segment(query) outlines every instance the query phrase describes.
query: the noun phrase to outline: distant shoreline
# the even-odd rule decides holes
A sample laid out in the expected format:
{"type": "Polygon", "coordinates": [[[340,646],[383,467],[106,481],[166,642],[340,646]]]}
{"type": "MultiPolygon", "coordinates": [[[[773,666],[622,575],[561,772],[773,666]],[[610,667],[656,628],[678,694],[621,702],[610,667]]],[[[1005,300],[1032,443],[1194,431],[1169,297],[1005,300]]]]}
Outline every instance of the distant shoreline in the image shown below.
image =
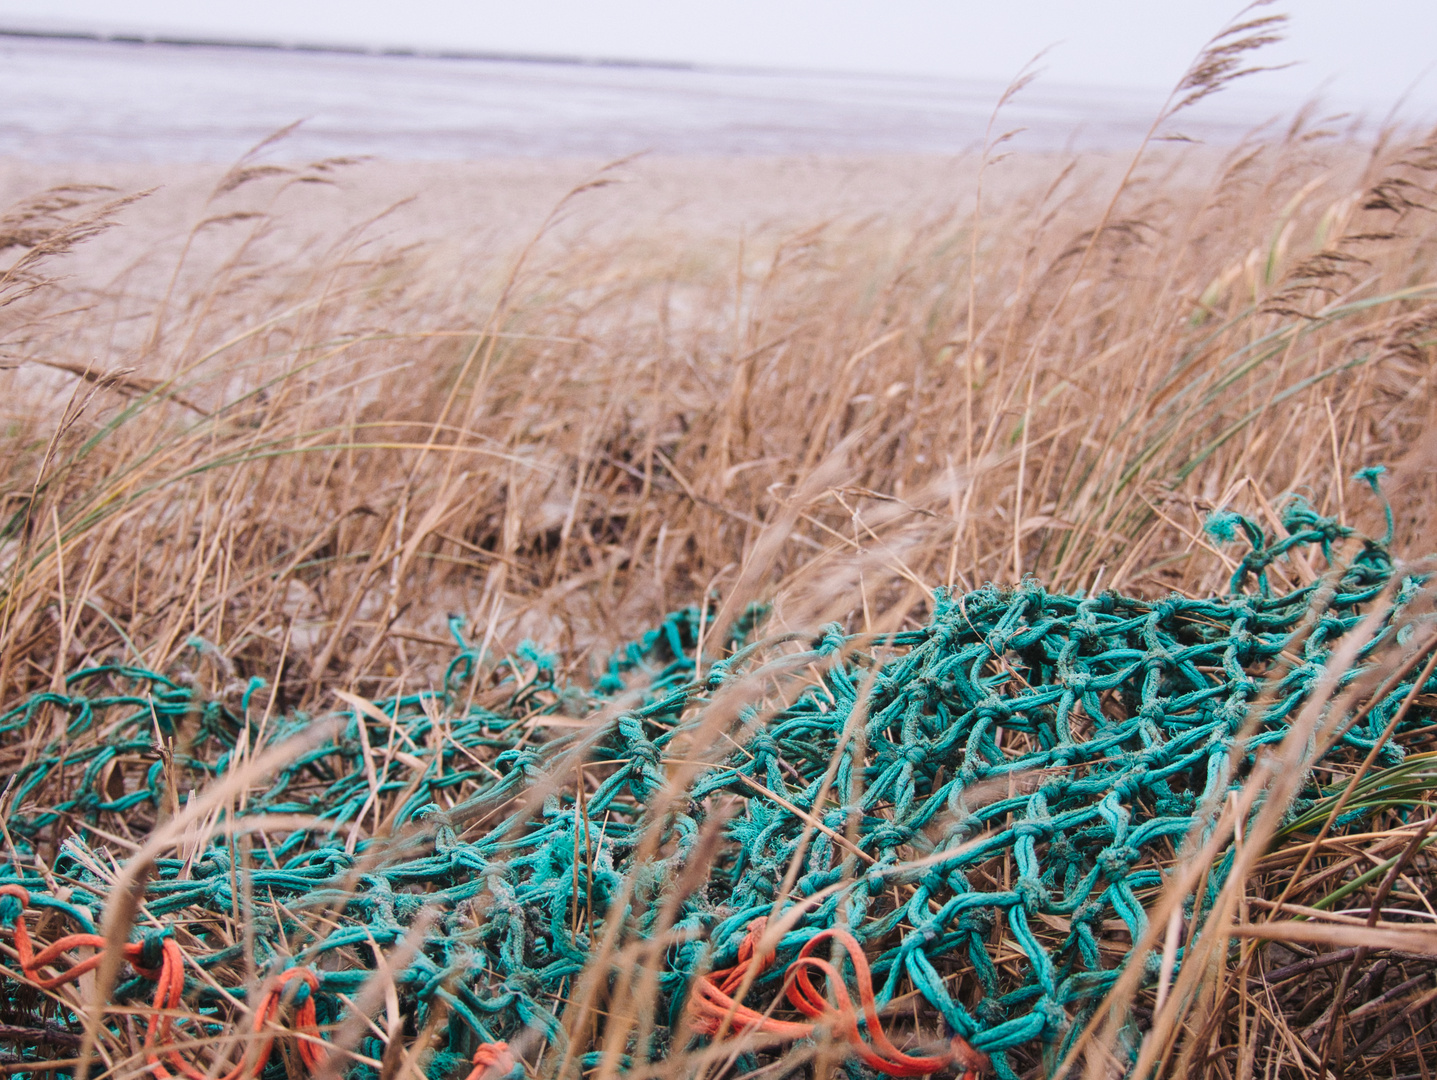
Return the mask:
{"type": "MultiPolygon", "coordinates": [[[[0,24],[0,94],[8,103],[0,122],[0,157],[35,161],[230,162],[272,133],[304,118],[304,127],[284,145],[283,155],[307,159],[366,156],[397,160],[475,160],[512,156],[609,160],[644,151],[668,156],[852,157],[959,154],[981,148],[1004,88],[981,80],[730,68],[699,64],[232,39],[85,26],[10,25],[0,24]]],[[[1041,152],[1126,150],[1141,142],[1163,97],[1116,87],[1069,87],[1044,84],[1004,106],[1002,124],[1022,132],[1021,149],[1041,152]]],[[[1234,146],[1272,118],[1266,103],[1260,111],[1221,108],[1187,124],[1184,133],[1218,146],[1234,146]]]]}
{"type": "Polygon", "coordinates": [[[150,45],[327,54],[562,65],[568,66],[632,68],[666,70],[750,71],[757,72],[764,69],[695,64],[690,62],[584,56],[580,55],[438,49],[398,46],[372,46],[261,39],[231,39],[157,33],[40,29],[0,26],[0,38],[78,41],[146,46],[150,45]]]}
{"type": "MultiPolygon", "coordinates": [[[[625,69],[738,76],[779,76],[883,81],[944,86],[1002,87],[1001,82],[975,77],[885,71],[711,63],[676,60],[494,50],[439,49],[416,46],[322,43],[302,40],[222,38],[130,30],[92,30],[0,25],[0,39],[12,39],[204,49],[215,49],[360,57],[517,64],[605,69],[625,69]]],[[[1137,95],[1162,93],[1165,88],[1083,83],[1079,84],[1049,83],[1049,91],[1137,95]]]]}
{"type": "MultiPolygon", "coordinates": [[[[219,49],[365,57],[524,64],[590,68],[607,68],[761,76],[781,75],[885,80],[890,79],[918,82],[986,84],[988,80],[894,72],[817,68],[797,68],[574,54],[428,48],[417,46],[326,43],[300,40],[224,38],[137,31],[30,28],[0,25],[0,38],[85,42],[121,45],[219,49]]],[[[1098,87],[1094,88],[1120,90],[1125,88],[1098,87]]]]}

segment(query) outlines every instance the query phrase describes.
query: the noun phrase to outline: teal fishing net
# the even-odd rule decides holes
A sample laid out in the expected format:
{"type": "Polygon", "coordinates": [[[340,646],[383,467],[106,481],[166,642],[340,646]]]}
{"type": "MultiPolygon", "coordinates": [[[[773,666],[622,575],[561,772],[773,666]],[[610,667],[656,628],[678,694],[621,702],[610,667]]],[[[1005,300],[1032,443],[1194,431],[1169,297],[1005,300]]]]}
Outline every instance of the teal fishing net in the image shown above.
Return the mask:
{"type": "MultiPolygon", "coordinates": [[[[335,714],[337,725],[211,817],[211,823],[263,814],[312,814],[318,822],[252,836],[220,829],[180,836],[153,864],[132,938],[172,934],[192,961],[184,1000],[218,1032],[245,996],[245,949],[259,972],[311,965],[319,1024],[337,1025],[385,954],[414,939],[395,976],[410,1038],[434,1022],[440,1048],[426,1059],[431,1077],[461,1076],[477,1044],[530,1032],[529,1061],[599,1063],[598,1040],[570,1047],[563,1017],[598,949],[649,939],[660,943],[656,1015],[621,1040],[620,1066],[662,1059],[688,1044],[683,1002],[695,976],[732,964],[754,919],[789,914],[775,963],[747,994],[760,1008],[780,995],[784,968],[808,939],[837,924],[849,928],[870,960],[879,1006],[900,1000],[931,1036],[945,1028],[987,1054],[1002,1078],[1061,1052],[1128,961],[1157,970],[1157,958],[1128,953],[1189,830],[1211,820],[1259,752],[1282,739],[1337,644],[1381,598],[1392,607],[1344,681],[1433,613],[1421,577],[1395,569],[1384,542],[1368,541],[1344,563],[1333,551],[1352,531],[1293,498],[1274,537],[1235,514],[1209,522],[1215,537],[1249,543],[1226,597],[1058,595],[1030,579],[1015,587],[937,594],[928,624],[875,639],[829,627],[816,637],[759,636],[761,612],[751,609],[696,677],[695,650],[711,611],[683,610],[613,656],[589,688],[561,682],[554,658],[527,646],[510,660],[481,656],[454,618],[455,655],[441,688],[335,714]],[[1325,554],[1332,571],[1309,587],[1275,593],[1267,569],[1296,550],[1325,554]],[[1252,738],[1236,738],[1257,707],[1252,738]]],[[[7,854],[0,882],[24,885],[56,934],[98,920],[126,838],[135,842],[244,758],[316,729],[317,720],[296,712],[271,716],[269,691],[255,678],[236,708],[207,698],[180,678],[116,662],[71,673],[64,692],[37,694],[0,715],[0,739],[22,759],[6,786],[7,854]],[[35,749],[32,733],[63,716],[64,737],[35,749]]],[[[0,1022],[80,1030],[73,1011],[0,977],[0,1022]]],[[[1367,754],[1415,685],[1398,680],[1334,746],[1332,755],[1367,754]]],[[[125,967],[113,996],[119,1003],[149,1000],[147,977],[125,967]]],[[[1190,918],[1218,893],[1232,859],[1229,851],[1189,903],[1190,918]]],[[[1401,732],[1432,720],[1418,707],[1379,752],[1383,764],[1402,760],[1401,732]]],[[[1327,793],[1312,779],[1291,813],[1308,810],[1327,793]]],[[[380,1060],[385,1045],[369,1034],[358,1050],[380,1060]]],[[[18,905],[0,900],[0,924],[18,918],[18,905]]]]}

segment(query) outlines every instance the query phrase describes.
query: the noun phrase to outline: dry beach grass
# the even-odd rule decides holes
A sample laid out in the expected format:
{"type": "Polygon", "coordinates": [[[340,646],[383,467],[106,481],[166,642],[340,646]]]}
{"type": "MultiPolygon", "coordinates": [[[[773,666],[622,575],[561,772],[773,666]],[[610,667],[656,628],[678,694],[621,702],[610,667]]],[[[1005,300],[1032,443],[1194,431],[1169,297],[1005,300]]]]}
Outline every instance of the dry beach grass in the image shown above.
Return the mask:
{"type": "MultiPolygon", "coordinates": [[[[1200,527],[1210,509],[1233,506],[1275,525],[1278,496],[1292,490],[1376,536],[1382,509],[1350,475],[1385,462],[1401,558],[1437,552],[1437,352],[1437,142],[1414,131],[1363,137],[1310,114],[1227,152],[1163,142],[1137,162],[985,155],[954,162],[570,163],[408,172],[356,162],[283,163],[283,144],[132,203],[133,184],[24,193],[0,219],[4,478],[0,478],[0,702],[64,685],[66,674],[109,655],[192,678],[205,694],[235,703],[252,674],[269,679],[269,710],[325,712],[340,693],[375,700],[436,683],[450,654],[445,617],[459,611],[497,657],[528,637],[557,652],[574,679],[671,609],[715,593],[722,624],[755,598],[773,603],[772,628],[810,631],[835,618],[852,631],[886,632],[924,620],[932,589],[1038,576],[1052,589],[1212,595],[1224,589],[1235,560],[1200,527]],[[507,213],[464,215],[464,190],[487,191],[507,213]],[[387,206],[409,184],[418,202],[387,206]]],[[[1431,1076],[1437,996],[1429,838],[1430,794],[1407,774],[1403,812],[1377,811],[1356,834],[1253,835],[1226,920],[1249,928],[1235,953],[1219,932],[1159,1008],[1153,986],[1118,985],[1112,1016],[1138,1009],[1159,1074],[1215,1076],[1431,1076]],[[1270,946],[1252,926],[1296,914],[1311,931],[1270,946]]],[[[1098,1023],[1069,1067],[1104,1075],[1118,1031],[1098,1023]]],[[[60,728],[12,733],[0,747],[0,776],[12,772],[60,728]]],[[[105,823],[120,859],[160,824],[139,813],[105,823]]],[[[653,1072],[714,1075],[712,1063],[678,1054],[653,1072]]],[[[122,1045],[106,1049],[115,1075],[140,1075],[143,1061],[122,1045]]],[[[1321,572],[1298,558],[1271,571],[1298,586],[1321,572]]],[[[133,791],[150,765],[135,759],[107,780],[133,791]]]]}

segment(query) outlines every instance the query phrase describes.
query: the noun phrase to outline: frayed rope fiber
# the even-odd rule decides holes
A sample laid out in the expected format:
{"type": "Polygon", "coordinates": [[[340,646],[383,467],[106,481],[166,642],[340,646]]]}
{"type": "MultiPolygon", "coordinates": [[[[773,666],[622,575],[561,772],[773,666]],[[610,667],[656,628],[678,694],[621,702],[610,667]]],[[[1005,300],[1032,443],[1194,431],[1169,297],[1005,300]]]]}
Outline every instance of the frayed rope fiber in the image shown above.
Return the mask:
{"type": "MultiPolygon", "coordinates": [[[[1392,606],[1344,682],[1433,616],[1422,577],[1394,569],[1385,541],[1368,541],[1344,564],[1332,549],[1352,531],[1291,499],[1280,538],[1233,514],[1213,519],[1214,537],[1249,541],[1228,596],[1212,599],[1053,594],[1034,582],[938,596],[928,625],[874,639],[829,628],[814,641],[779,635],[747,644],[761,613],[751,610],[698,679],[694,654],[708,612],[685,609],[616,654],[590,689],[560,683],[554,658],[528,646],[496,665],[466,641],[460,619],[450,621],[458,650],[441,689],[339,713],[338,733],[296,755],[227,814],[313,814],[321,822],[244,843],[223,829],[154,864],[105,1024],[123,1044],[124,1011],[151,1009],[141,1040],[155,1074],[284,1076],[285,1063],[268,1049],[278,1032],[313,1071],[326,1067],[328,1039],[387,952],[407,951],[392,973],[410,1038],[431,1031],[436,1048],[425,1059],[431,1077],[521,1075],[538,1057],[596,1065],[599,1052],[569,1045],[563,1014],[600,944],[659,943],[656,1021],[621,1045],[621,1065],[660,1059],[700,1039],[765,1036],[740,1064],[824,1032],[849,1049],[851,1073],[905,1076],[943,1069],[1013,1078],[1017,1048],[1063,1052],[1127,961],[1157,972],[1157,956],[1127,956],[1184,838],[1211,826],[1257,754],[1283,738],[1337,643],[1385,592],[1392,606]],[[1315,584],[1274,596],[1267,569],[1296,548],[1320,549],[1333,569],[1315,584]],[[237,1028],[241,1001],[260,1046],[232,1065],[173,1048],[237,1028]],[[801,681],[785,702],[767,706],[743,689],[801,681]],[[245,988],[245,925],[257,979],[245,988]],[[1257,707],[1254,736],[1235,740],[1257,707]]],[[[57,710],[69,721],[62,741],[34,754],[10,781],[10,861],[0,868],[0,937],[21,954],[0,982],[4,1014],[83,1029],[71,1007],[36,990],[78,974],[108,892],[106,858],[94,850],[117,816],[151,822],[240,759],[313,727],[302,713],[270,718],[256,678],[236,711],[161,673],[113,662],[71,674],[64,693],[39,693],[0,716],[0,738],[15,743],[57,710]],[[140,759],[152,763],[139,783],[113,784],[113,770],[140,759]],[[62,803],[40,805],[47,784],[67,793],[62,803]]],[[[1329,753],[1366,755],[1414,689],[1411,678],[1387,688],[1329,753]]],[[[1232,851],[1215,864],[1184,914],[1198,918],[1223,886],[1232,851]]],[[[387,1047],[370,1033],[340,1070],[371,1077],[387,1047]]],[[[1401,733],[1431,721],[1420,708],[1404,718],[1378,760],[1401,761],[1401,733]]],[[[1312,812],[1329,795],[1311,778],[1290,814],[1312,812]]]]}

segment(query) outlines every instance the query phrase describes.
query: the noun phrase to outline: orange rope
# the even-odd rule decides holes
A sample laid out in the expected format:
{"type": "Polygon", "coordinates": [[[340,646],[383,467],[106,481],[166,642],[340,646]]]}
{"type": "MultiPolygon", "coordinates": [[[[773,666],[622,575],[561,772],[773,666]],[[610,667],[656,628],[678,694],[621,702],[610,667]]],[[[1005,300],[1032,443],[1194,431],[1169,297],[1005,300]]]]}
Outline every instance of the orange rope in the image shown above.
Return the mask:
{"type": "Polygon", "coordinates": [[[514,1071],[516,1063],[508,1044],[503,1041],[481,1043],[472,1060],[475,1067],[465,1080],[500,1080],[514,1071]]]}
{"type": "Polygon", "coordinates": [[[960,1036],[954,1036],[945,1054],[915,1057],[900,1050],[887,1038],[878,1015],[869,966],[859,943],[845,929],[829,928],[807,941],[786,973],[785,989],[789,1002],[812,1021],[808,1023],[776,1020],[736,1001],[732,995],[747,978],[759,976],[774,961],[774,951],[757,952],[768,919],[754,919],[740,948],[736,965],[701,978],[694,986],[689,1005],[691,1023],[699,1032],[713,1036],[727,1029],[768,1034],[787,1040],[811,1037],[822,1028],[846,1040],[866,1064],[892,1077],[919,1077],[953,1065],[963,1070],[964,1080],[973,1080],[990,1065],[988,1059],[960,1036]],[[844,947],[853,965],[869,1040],[865,1040],[859,1028],[858,1013],[839,970],[832,963],[811,954],[821,943],[832,940],[844,947]],[[814,970],[826,977],[837,1004],[832,1004],[812,980],[814,970]]]}
{"type": "MultiPolygon", "coordinates": [[[[243,1060],[220,1078],[185,1061],[170,1045],[174,1015],[182,1004],[184,956],[177,943],[168,938],[163,941],[160,968],[144,966],[144,943],[126,943],[121,950],[125,960],[141,975],[157,983],[145,1034],[144,1046],[147,1063],[157,1080],[177,1080],[173,1068],[189,1080],[252,1080],[262,1073],[270,1058],[276,1034],[271,1027],[278,1014],[285,987],[293,980],[299,979],[309,991],[295,1009],[295,1030],[303,1035],[318,1036],[315,996],[320,980],[310,968],[295,967],[284,972],[268,986],[255,1011],[253,1034],[264,1035],[253,1061],[243,1060]]],[[[29,906],[30,894],[18,885],[0,885],[0,896],[12,896],[21,903],[22,914],[16,918],[11,934],[25,977],[45,990],[71,982],[100,965],[107,940],[98,935],[86,933],[70,934],[35,952],[23,918],[23,909],[29,906]],[[43,976],[40,969],[52,966],[69,950],[85,947],[99,950],[95,955],[74,963],[55,975],[43,976]]],[[[515,1060],[506,1042],[485,1042],[472,1057],[475,1067],[466,1080],[497,1080],[515,1070],[515,1060]]],[[[297,1045],[299,1056],[311,1073],[320,1072],[329,1054],[311,1038],[301,1038],[297,1045]]]]}
{"type": "MultiPolygon", "coordinates": [[[[243,1060],[221,1078],[194,1067],[169,1046],[175,1011],[182,1005],[184,956],[176,942],[167,938],[162,943],[160,968],[150,968],[144,964],[144,943],[126,943],[121,950],[124,958],[141,975],[157,983],[146,1028],[144,1046],[148,1065],[159,1080],[176,1080],[172,1067],[191,1080],[248,1080],[259,1075],[267,1065],[276,1035],[272,1031],[264,1036],[254,1061],[243,1060]]],[[[106,938],[90,933],[69,934],[35,953],[22,915],[13,923],[12,938],[25,977],[45,990],[72,982],[101,964],[106,938]],[[69,950],[86,947],[98,950],[93,956],[74,963],[57,974],[44,977],[40,969],[53,966],[69,950]]],[[[296,1009],[296,1029],[303,1034],[317,1035],[317,1022],[313,993],[320,986],[317,976],[306,967],[286,970],[266,990],[255,1013],[253,1032],[261,1035],[277,1016],[285,986],[294,979],[302,980],[310,992],[296,1009]]],[[[311,1071],[317,1071],[328,1057],[325,1051],[309,1039],[299,1040],[298,1054],[311,1071]]],[[[18,885],[2,885],[0,895],[17,898],[23,908],[29,906],[29,893],[18,885]]]]}

